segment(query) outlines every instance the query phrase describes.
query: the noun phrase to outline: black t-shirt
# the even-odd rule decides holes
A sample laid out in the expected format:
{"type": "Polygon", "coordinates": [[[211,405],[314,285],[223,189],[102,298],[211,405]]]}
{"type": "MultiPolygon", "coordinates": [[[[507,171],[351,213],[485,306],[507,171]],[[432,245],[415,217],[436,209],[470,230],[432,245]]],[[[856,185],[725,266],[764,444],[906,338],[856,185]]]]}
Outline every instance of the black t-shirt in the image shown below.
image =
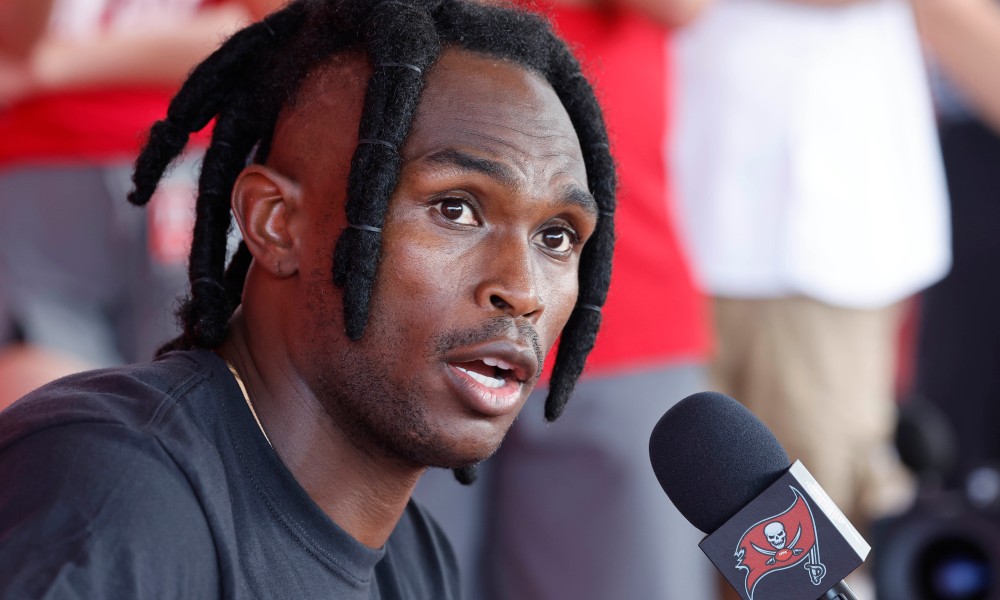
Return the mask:
{"type": "Polygon", "coordinates": [[[262,436],[231,373],[218,355],[205,351],[171,353],[152,363],[80,374],[43,387],[0,414],[0,595],[4,598],[176,598],[180,599],[235,598],[450,600],[459,596],[454,554],[437,524],[411,501],[386,545],[378,551],[365,547],[330,520],[308,496],[262,436]]]}

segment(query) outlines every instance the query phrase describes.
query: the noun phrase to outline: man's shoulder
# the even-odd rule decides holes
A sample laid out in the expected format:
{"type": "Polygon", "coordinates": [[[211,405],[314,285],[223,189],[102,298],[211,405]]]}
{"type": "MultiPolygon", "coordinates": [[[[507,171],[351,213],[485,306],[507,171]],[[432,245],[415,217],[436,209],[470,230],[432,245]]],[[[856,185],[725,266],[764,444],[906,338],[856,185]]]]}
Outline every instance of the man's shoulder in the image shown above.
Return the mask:
{"type": "Polygon", "coordinates": [[[218,588],[215,547],[210,529],[197,495],[183,471],[154,439],[110,422],[78,423],[43,429],[0,451],[0,587],[13,597],[95,597],[113,598],[142,597],[152,589],[166,597],[202,597],[218,588]]]}
{"type": "Polygon", "coordinates": [[[202,390],[211,379],[214,371],[212,361],[221,360],[209,351],[173,352],[152,362],[78,373],[52,382],[30,393],[0,414],[0,451],[27,437],[47,429],[86,424],[112,424],[136,430],[154,430],[162,420],[170,417],[177,405],[202,390]]]}
{"type": "Polygon", "coordinates": [[[186,442],[199,456],[206,453],[194,427],[177,427],[169,415],[194,387],[212,377],[203,357],[178,355],[147,364],[77,374],[40,388],[0,415],[0,558],[0,586],[26,597],[79,594],[83,597],[141,597],[143,586],[153,584],[167,595],[196,597],[216,588],[215,549],[198,493],[192,485],[188,466],[178,463],[177,446],[186,442]],[[147,560],[151,551],[161,558],[154,563],[147,560]],[[169,427],[181,431],[163,434],[169,427]]]}

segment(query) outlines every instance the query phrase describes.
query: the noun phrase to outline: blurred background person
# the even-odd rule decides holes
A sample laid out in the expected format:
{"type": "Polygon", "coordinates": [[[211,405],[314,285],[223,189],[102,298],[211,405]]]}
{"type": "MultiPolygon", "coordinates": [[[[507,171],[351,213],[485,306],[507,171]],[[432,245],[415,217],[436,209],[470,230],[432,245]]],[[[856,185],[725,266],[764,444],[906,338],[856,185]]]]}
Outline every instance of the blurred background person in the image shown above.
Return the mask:
{"type": "Polygon", "coordinates": [[[189,70],[237,27],[283,3],[277,0],[0,0],[0,410],[30,390],[52,379],[79,370],[150,358],[156,347],[174,336],[173,301],[184,286],[184,255],[190,230],[197,156],[182,162],[154,200],[148,216],[125,202],[132,162],[151,123],[165,115],[168,101],[189,70]]]}
{"type": "Polygon", "coordinates": [[[958,104],[965,104],[964,121],[974,114],[995,131],[1000,131],[1000,44],[1000,3],[995,0],[954,0],[950,2],[935,2],[931,0],[911,0],[918,19],[919,29],[935,64],[962,94],[963,100],[952,97],[944,99],[941,114],[946,125],[957,112],[958,104]]]}
{"type": "Polygon", "coordinates": [[[901,502],[913,491],[889,445],[895,421],[894,387],[902,301],[944,276],[950,264],[947,196],[923,57],[911,8],[905,0],[718,0],[679,38],[675,164],[686,236],[699,277],[712,295],[716,345],[711,372],[713,387],[744,402],[774,432],[793,460],[800,458],[840,508],[863,530],[869,519],[901,502]]]}
{"type": "Polygon", "coordinates": [[[580,1],[524,3],[550,17],[558,33],[568,41],[594,82],[604,111],[619,172],[616,251],[611,286],[598,339],[580,383],[559,422],[548,427],[543,418],[544,389],[534,393],[497,454],[480,467],[480,480],[465,489],[443,470],[426,474],[414,496],[432,511],[455,544],[469,599],[574,600],[711,598],[715,588],[711,565],[696,548],[701,536],[671,505],[648,465],[648,439],[654,424],[672,404],[706,386],[705,360],[709,349],[705,300],[694,286],[685,255],[674,232],[672,178],[665,165],[664,146],[672,121],[670,110],[674,83],[668,55],[669,29],[691,19],[705,0],[580,1]]]}
{"type": "Polygon", "coordinates": [[[961,488],[969,473],[986,464],[1000,465],[1000,438],[997,434],[1000,412],[1000,288],[996,265],[1000,264],[1000,3],[993,0],[911,0],[935,70],[934,86],[943,155],[951,202],[953,266],[946,278],[926,291],[920,305],[920,337],[915,370],[914,396],[930,401],[943,413],[954,435],[957,461],[946,482],[950,488],[961,488]]]}

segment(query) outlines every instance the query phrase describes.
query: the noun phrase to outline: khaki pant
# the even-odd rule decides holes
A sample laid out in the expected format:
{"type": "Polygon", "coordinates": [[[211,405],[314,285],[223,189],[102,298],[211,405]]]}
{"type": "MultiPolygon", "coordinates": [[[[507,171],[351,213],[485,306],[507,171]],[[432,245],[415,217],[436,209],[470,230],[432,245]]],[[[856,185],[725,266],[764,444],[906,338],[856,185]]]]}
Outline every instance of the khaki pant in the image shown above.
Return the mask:
{"type": "Polygon", "coordinates": [[[886,452],[895,422],[894,381],[898,333],[902,311],[899,304],[876,310],[842,309],[800,296],[775,299],[743,299],[715,298],[713,306],[718,348],[709,374],[714,388],[741,401],[773,431],[793,461],[800,459],[849,518],[862,527],[883,495],[898,492],[902,472],[893,454],[886,452]],[[897,490],[886,491],[886,485],[897,485],[897,490]]]}

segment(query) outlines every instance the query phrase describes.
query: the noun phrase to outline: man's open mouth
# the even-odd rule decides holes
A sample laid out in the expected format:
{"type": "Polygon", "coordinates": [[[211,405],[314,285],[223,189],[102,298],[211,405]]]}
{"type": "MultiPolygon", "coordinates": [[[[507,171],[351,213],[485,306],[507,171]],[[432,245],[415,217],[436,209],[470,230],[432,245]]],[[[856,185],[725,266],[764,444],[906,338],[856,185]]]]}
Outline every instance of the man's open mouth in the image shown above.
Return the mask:
{"type": "Polygon", "coordinates": [[[497,389],[505,386],[508,382],[516,381],[516,375],[513,366],[500,359],[488,357],[478,360],[452,364],[454,367],[467,375],[474,380],[488,388],[497,389]]]}
{"type": "Polygon", "coordinates": [[[454,350],[446,358],[449,376],[459,396],[467,406],[479,413],[490,416],[500,416],[517,409],[523,399],[525,390],[530,388],[530,382],[535,378],[539,362],[531,348],[500,339],[472,346],[465,346],[454,350]]]}

